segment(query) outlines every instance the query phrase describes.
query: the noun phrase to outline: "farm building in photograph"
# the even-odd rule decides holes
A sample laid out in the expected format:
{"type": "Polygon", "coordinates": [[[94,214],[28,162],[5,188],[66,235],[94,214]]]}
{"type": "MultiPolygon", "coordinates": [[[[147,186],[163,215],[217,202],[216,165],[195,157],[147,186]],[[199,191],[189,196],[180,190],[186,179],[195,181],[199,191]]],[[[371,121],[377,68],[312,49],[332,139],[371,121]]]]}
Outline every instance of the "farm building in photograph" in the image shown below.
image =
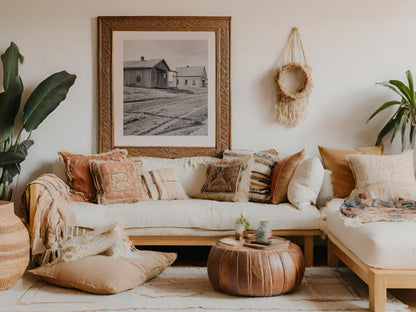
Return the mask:
{"type": "Polygon", "coordinates": [[[176,87],[180,89],[197,88],[206,88],[208,85],[208,80],[206,71],[205,66],[188,66],[184,67],[177,67],[175,71],[176,73],[176,87]]]}
{"type": "Polygon", "coordinates": [[[169,67],[164,59],[157,59],[145,60],[143,56],[142,56],[140,61],[137,60],[127,61],[124,62],[124,86],[132,87],[155,88],[168,88],[168,75],[171,71],[169,67]]]}

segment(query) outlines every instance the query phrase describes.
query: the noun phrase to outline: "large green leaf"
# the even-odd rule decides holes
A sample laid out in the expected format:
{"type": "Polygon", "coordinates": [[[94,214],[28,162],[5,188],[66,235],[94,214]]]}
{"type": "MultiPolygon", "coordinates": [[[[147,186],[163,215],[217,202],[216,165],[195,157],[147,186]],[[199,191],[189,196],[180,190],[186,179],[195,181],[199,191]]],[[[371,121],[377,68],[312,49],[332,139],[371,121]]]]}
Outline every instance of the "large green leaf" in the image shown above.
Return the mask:
{"type": "Polygon", "coordinates": [[[15,164],[18,164],[25,160],[28,154],[28,149],[34,144],[34,140],[26,140],[21,143],[15,146],[12,146],[9,150],[4,152],[0,152],[0,167],[4,167],[15,164]]]}
{"type": "Polygon", "coordinates": [[[409,89],[411,98],[411,103],[414,109],[415,108],[416,108],[415,98],[415,94],[414,87],[413,78],[410,70],[409,69],[406,73],[409,85],[409,89]]]}
{"type": "Polygon", "coordinates": [[[19,110],[23,88],[23,84],[18,72],[18,62],[23,60],[23,58],[15,44],[12,43],[5,53],[0,56],[3,64],[3,82],[4,92],[0,93],[0,143],[11,139],[15,118],[19,110]]]}
{"type": "Polygon", "coordinates": [[[401,102],[397,101],[388,101],[378,108],[370,117],[366,122],[367,123],[375,116],[382,111],[392,106],[401,104],[401,102]]]}
{"type": "Polygon", "coordinates": [[[0,179],[0,183],[4,183],[7,185],[9,185],[13,183],[13,180],[16,175],[20,174],[20,170],[21,170],[20,164],[11,164],[13,165],[5,166],[3,169],[3,173],[1,178],[0,179]]]}
{"type": "Polygon", "coordinates": [[[14,82],[14,80],[18,75],[18,61],[23,62],[23,56],[21,55],[17,46],[13,41],[5,52],[5,53],[1,55],[1,59],[3,64],[3,86],[4,90],[8,89],[10,84],[14,82]]]}
{"type": "Polygon", "coordinates": [[[415,125],[412,123],[410,127],[409,136],[409,141],[411,145],[412,148],[414,148],[415,144],[415,125]]]}
{"type": "Polygon", "coordinates": [[[395,124],[396,121],[393,116],[383,128],[380,132],[377,137],[376,145],[377,145],[381,144],[382,140],[384,137],[386,135],[392,130],[395,124]]]}
{"type": "Polygon", "coordinates": [[[395,120],[394,124],[393,131],[391,139],[391,143],[392,143],[399,129],[400,125],[404,118],[404,122],[406,122],[407,116],[406,114],[405,114],[407,110],[405,107],[401,107],[398,111],[395,118],[393,119],[395,120]]]}
{"type": "Polygon", "coordinates": [[[66,97],[68,90],[73,84],[76,78],[76,75],[70,74],[65,71],[61,71],[50,76],[40,83],[36,89],[31,94],[24,107],[22,119],[23,126],[26,131],[30,132],[36,129],[42,122],[66,97]]]}
{"type": "Polygon", "coordinates": [[[405,98],[406,98],[409,103],[411,103],[412,100],[410,91],[408,87],[402,82],[398,80],[390,80],[389,83],[397,87],[405,98]]]}
{"type": "Polygon", "coordinates": [[[406,130],[407,120],[406,120],[404,121],[403,121],[401,129],[401,139],[402,151],[404,151],[406,144],[406,138],[405,134],[406,130]]]}

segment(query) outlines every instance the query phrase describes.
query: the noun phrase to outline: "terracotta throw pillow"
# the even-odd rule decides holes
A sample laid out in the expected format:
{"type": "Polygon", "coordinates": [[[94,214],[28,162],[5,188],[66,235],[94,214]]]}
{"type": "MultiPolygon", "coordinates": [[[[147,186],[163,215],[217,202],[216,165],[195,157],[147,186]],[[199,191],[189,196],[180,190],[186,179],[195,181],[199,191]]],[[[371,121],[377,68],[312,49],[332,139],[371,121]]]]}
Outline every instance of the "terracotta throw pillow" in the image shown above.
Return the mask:
{"type": "Polygon", "coordinates": [[[90,173],[89,162],[91,160],[119,160],[126,159],[127,155],[127,150],[117,149],[104,154],[97,154],[87,155],[75,154],[64,151],[59,151],[58,154],[61,160],[64,164],[68,183],[71,189],[71,193],[80,195],[82,199],[89,202],[93,202],[96,197],[96,190],[90,173]]]}
{"type": "Polygon", "coordinates": [[[159,274],[168,266],[176,260],[176,254],[142,250],[139,258],[117,258],[100,255],[91,256],[71,262],[62,261],[50,266],[45,265],[29,271],[31,273],[39,277],[46,282],[63,287],[79,289],[94,294],[113,294],[125,291],[136,287],[159,274]]]}
{"type": "Polygon", "coordinates": [[[237,202],[248,201],[248,196],[250,184],[251,168],[253,157],[252,155],[247,155],[233,159],[224,159],[218,160],[213,164],[208,166],[207,171],[207,177],[203,187],[202,188],[200,198],[224,201],[233,201],[237,202]]]}
{"type": "Polygon", "coordinates": [[[150,198],[154,200],[168,200],[187,199],[188,197],[182,185],[179,180],[176,168],[162,168],[143,173],[143,179],[147,188],[150,198]]]}
{"type": "Polygon", "coordinates": [[[274,171],[271,191],[272,195],[272,204],[278,204],[287,201],[287,196],[288,186],[291,179],[297,167],[304,157],[305,151],[303,150],[299,152],[290,156],[284,158],[279,161],[276,166],[274,171]]]}
{"type": "Polygon", "coordinates": [[[335,198],[344,198],[350,195],[355,186],[354,178],[346,155],[353,154],[382,155],[384,147],[381,143],[381,145],[347,150],[336,149],[319,146],[318,147],[324,167],[324,168],[332,171],[332,180],[334,195],[335,198]]]}
{"type": "Polygon", "coordinates": [[[414,173],[413,154],[413,149],[400,154],[379,156],[369,155],[348,155],[347,158],[349,159],[356,183],[356,187],[351,195],[355,197],[359,195],[367,199],[394,200],[398,198],[416,200],[416,182],[414,173]]]}
{"type": "Polygon", "coordinates": [[[132,203],[142,200],[148,200],[150,199],[145,185],[141,177],[142,167],[142,163],[139,161],[112,161],[90,160],[90,169],[97,193],[96,202],[99,204],[132,203]]]}

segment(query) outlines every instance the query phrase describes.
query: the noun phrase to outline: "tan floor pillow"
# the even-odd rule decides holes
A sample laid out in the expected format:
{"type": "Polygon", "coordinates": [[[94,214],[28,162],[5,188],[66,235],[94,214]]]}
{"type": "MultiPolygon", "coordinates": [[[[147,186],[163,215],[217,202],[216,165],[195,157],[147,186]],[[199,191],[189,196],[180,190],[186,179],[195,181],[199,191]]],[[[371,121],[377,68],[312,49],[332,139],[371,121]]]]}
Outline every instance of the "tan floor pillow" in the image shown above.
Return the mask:
{"type": "Polygon", "coordinates": [[[70,262],[62,261],[54,265],[49,266],[45,265],[29,271],[43,280],[58,286],[77,289],[96,294],[113,294],[125,291],[136,287],[161,273],[164,269],[175,261],[177,257],[175,253],[168,253],[142,250],[139,258],[117,258],[100,255],[91,256],[76,261],[70,262]]]}

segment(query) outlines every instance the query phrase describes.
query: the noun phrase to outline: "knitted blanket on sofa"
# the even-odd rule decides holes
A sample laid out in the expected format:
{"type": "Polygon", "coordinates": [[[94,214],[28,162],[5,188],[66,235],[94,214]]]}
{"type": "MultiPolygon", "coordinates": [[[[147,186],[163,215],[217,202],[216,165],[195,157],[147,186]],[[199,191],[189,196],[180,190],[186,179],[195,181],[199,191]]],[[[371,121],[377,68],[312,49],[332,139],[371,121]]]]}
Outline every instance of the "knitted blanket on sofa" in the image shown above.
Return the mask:
{"type": "Polygon", "coordinates": [[[345,220],[347,225],[357,225],[365,223],[374,222],[416,222],[416,200],[393,199],[387,201],[376,199],[365,199],[357,197],[353,197],[345,200],[342,204],[340,208],[342,215],[350,219],[345,220]]]}

